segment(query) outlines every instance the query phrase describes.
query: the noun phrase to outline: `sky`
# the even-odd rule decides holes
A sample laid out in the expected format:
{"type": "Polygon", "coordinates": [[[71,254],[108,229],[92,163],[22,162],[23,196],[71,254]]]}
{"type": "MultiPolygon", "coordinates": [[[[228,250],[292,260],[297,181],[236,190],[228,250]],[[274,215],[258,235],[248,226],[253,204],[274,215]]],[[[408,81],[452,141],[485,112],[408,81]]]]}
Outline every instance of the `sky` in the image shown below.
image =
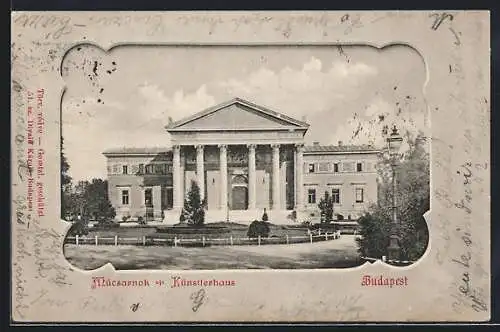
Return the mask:
{"type": "Polygon", "coordinates": [[[66,86],[62,101],[62,132],[64,139],[64,152],[70,165],[69,173],[75,181],[107,177],[104,150],[116,147],[170,147],[170,138],[164,127],[171,120],[176,121],[214,105],[239,97],[309,123],[310,127],[305,137],[306,145],[316,141],[322,144],[373,144],[380,147],[385,143],[381,128],[385,125],[397,125],[401,132],[428,132],[427,107],[424,100],[423,89],[426,76],[424,62],[417,52],[406,46],[391,46],[380,50],[366,46],[322,46],[236,47],[214,46],[209,47],[125,46],[116,47],[107,53],[92,45],[81,45],[70,50],[64,59],[61,67],[66,86]]]}

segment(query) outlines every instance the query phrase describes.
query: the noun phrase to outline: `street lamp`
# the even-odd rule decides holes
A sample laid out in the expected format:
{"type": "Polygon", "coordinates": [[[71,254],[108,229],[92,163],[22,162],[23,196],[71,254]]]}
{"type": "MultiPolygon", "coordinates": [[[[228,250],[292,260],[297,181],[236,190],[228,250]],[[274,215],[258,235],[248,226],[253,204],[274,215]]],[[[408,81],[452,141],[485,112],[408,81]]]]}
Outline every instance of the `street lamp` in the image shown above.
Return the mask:
{"type": "Polygon", "coordinates": [[[398,219],[396,199],[397,187],[396,175],[396,171],[398,159],[398,153],[402,143],[403,139],[399,134],[396,126],[394,126],[390,135],[387,139],[387,143],[390,156],[391,160],[392,178],[392,223],[389,247],[388,248],[388,255],[389,260],[399,260],[400,250],[398,232],[398,225],[399,227],[398,219]]]}

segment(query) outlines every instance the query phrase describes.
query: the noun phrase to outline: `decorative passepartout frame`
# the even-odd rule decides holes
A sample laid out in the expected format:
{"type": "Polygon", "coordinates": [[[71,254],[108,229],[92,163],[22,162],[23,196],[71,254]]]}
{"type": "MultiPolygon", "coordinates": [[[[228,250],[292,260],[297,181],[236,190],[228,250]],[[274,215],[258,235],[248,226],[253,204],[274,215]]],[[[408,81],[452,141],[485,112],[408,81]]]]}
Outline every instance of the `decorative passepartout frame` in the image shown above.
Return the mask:
{"type": "Polygon", "coordinates": [[[12,14],[12,254],[12,315],[15,322],[123,322],[300,321],[304,322],[423,321],[486,321],[490,316],[490,140],[489,13],[484,11],[416,12],[368,12],[16,12],[12,14]],[[119,45],[230,45],[236,48],[251,45],[367,45],[379,48],[394,44],[405,44],[415,49],[423,57],[427,78],[423,87],[431,128],[431,208],[426,217],[430,234],[430,242],[424,257],[417,263],[407,267],[395,267],[379,262],[349,269],[239,271],[117,271],[109,264],[95,271],[83,271],[71,266],[63,256],[63,241],[70,224],[60,220],[60,107],[65,85],[60,72],[62,59],[68,50],[80,43],[94,44],[106,52],[119,45]],[[133,275],[134,279],[167,280],[179,275],[192,279],[230,279],[236,281],[233,287],[207,288],[199,306],[193,288],[121,288],[92,289],[92,277],[99,276],[128,279],[133,275]],[[407,277],[408,285],[404,287],[362,287],[361,280],[365,276],[407,277]],[[30,213],[27,203],[28,178],[35,175],[42,206],[36,206],[30,213]],[[36,126],[34,137],[28,137],[28,108],[31,104],[36,126]],[[26,163],[28,153],[34,153],[42,164],[31,168],[26,163]],[[29,139],[34,139],[35,151],[28,152],[29,139]]]}

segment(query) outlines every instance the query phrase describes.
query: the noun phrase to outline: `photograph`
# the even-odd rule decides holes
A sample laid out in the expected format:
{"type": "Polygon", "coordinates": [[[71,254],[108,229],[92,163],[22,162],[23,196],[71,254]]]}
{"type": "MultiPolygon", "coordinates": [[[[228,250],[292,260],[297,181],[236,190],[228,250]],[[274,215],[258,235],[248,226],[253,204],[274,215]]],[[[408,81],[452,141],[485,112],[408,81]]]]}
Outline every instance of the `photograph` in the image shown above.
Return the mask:
{"type": "Polygon", "coordinates": [[[70,264],[84,270],[94,270],[110,262],[116,270],[316,269],[357,267],[367,262],[382,261],[395,266],[406,266],[417,262],[426,251],[429,239],[428,225],[424,215],[430,208],[429,116],[423,91],[426,75],[424,60],[415,49],[404,45],[392,45],[379,49],[368,46],[343,45],[331,46],[117,46],[106,52],[93,44],[83,43],[70,48],[62,61],[61,73],[66,85],[61,104],[61,219],[73,223],[64,240],[64,255],[70,264]]]}
{"type": "Polygon", "coordinates": [[[484,322],[492,318],[491,285],[490,14],[487,10],[393,11],[144,11],[12,12],[11,134],[11,238],[12,320],[19,324],[209,324],[226,323],[365,324],[448,322],[484,322]]]}

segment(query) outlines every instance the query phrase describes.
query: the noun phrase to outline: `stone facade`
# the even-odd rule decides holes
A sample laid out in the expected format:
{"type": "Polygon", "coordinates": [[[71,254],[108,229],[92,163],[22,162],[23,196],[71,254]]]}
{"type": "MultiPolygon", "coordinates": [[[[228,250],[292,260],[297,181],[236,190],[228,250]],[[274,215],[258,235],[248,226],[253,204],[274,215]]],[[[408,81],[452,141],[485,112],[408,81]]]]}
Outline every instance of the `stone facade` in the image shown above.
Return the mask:
{"type": "Polygon", "coordinates": [[[303,138],[310,125],[240,99],[234,99],[169,125],[166,129],[171,136],[172,148],[115,149],[104,152],[108,163],[109,194],[112,205],[116,208],[118,221],[127,216],[134,218],[141,216],[171,224],[177,223],[187,193],[192,181],[197,181],[202,196],[207,202],[206,222],[228,220],[242,222],[250,222],[261,217],[266,208],[271,221],[277,223],[292,223],[308,220],[315,221],[318,217],[317,204],[326,190],[339,197],[334,212],[341,218],[356,218],[372,202],[376,202],[377,187],[374,166],[378,152],[370,147],[346,147],[304,146],[303,138]]]}

